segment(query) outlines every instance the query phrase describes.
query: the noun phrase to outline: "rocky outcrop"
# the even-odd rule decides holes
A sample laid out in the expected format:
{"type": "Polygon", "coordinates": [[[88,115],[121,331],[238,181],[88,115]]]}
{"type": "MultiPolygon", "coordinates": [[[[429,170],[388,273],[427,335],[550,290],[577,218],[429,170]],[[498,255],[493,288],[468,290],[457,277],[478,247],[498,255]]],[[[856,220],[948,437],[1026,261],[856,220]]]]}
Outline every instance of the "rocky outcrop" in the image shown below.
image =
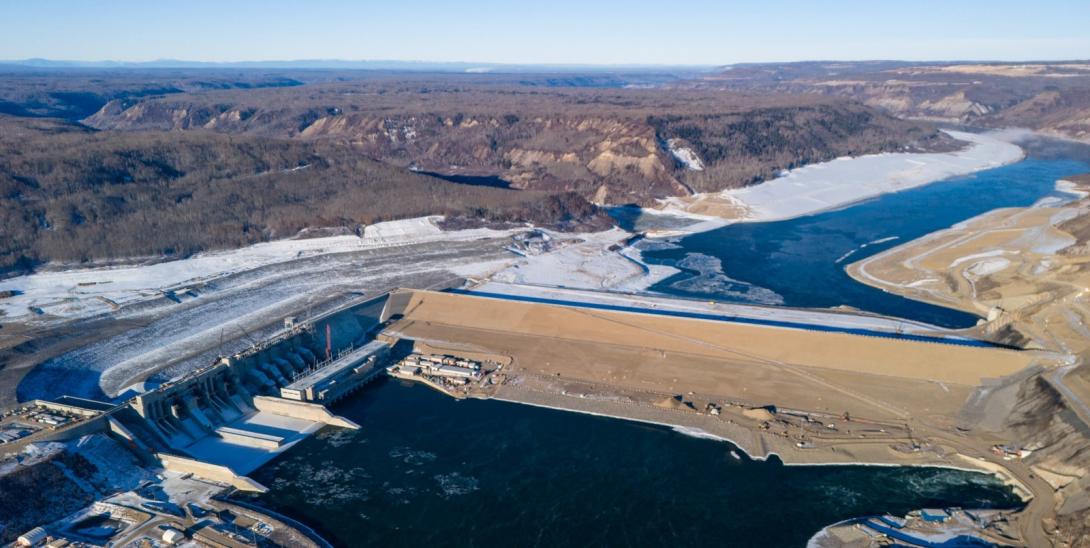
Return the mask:
{"type": "Polygon", "coordinates": [[[1060,538],[1073,540],[1090,538],[1090,449],[1090,431],[1051,384],[1039,375],[1022,382],[1016,402],[1006,420],[1006,426],[1021,446],[1032,451],[1024,460],[1032,470],[1054,488],[1055,517],[1050,524],[1060,538]]]}

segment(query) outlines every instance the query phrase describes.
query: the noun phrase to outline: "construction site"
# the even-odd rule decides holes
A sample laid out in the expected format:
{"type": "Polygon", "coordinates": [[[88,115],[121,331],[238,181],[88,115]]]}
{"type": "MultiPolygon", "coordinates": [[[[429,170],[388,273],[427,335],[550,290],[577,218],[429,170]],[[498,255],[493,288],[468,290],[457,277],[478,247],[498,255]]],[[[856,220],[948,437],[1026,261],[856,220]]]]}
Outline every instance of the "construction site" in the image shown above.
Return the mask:
{"type": "Polygon", "coordinates": [[[1062,190],[1078,198],[1064,203],[1038,203],[1034,207],[998,209],[852,264],[846,270],[857,280],[895,294],[971,312],[986,318],[974,331],[980,337],[1051,353],[1058,358],[1023,374],[1021,382],[992,383],[984,397],[969,401],[960,416],[977,431],[1018,440],[1018,444],[997,446],[996,454],[1027,464],[1037,479],[1035,493],[1040,503],[1028,521],[1040,520],[1048,531],[1086,536],[1090,526],[1083,516],[1090,507],[1090,466],[1086,457],[1090,448],[1090,367],[1086,364],[1090,351],[1090,309],[1085,298],[1090,280],[1087,257],[1090,246],[1090,205],[1086,198],[1090,180],[1086,175],[1059,182],[1062,190]]]}
{"type": "MultiPolygon", "coordinates": [[[[731,307],[728,315],[718,304],[647,296],[625,298],[585,291],[488,283],[476,289],[443,291],[400,290],[392,293],[384,310],[381,339],[422,346],[427,353],[503,363],[456,380],[431,373],[416,360],[390,367],[399,377],[422,382],[458,398],[481,397],[660,424],[732,442],[756,459],[776,458],[788,464],[872,464],[941,466],[989,472],[1004,480],[1028,505],[1022,512],[993,518],[976,532],[998,543],[1038,543],[1071,522],[1085,506],[1077,455],[1083,449],[1077,416],[1068,416],[1041,376],[1062,374],[1072,367],[1064,349],[1035,344],[1015,345],[1010,338],[992,337],[999,329],[986,322],[972,330],[955,332],[833,311],[786,311],[771,320],[757,308],[731,307]],[[1025,425],[1052,421],[1044,433],[1025,425]]],[[[894,539],[886,530],[870,533],[894,539]]]]}
{"type": "MultiPolygon", "coordinates": [[[[1007,376],[1024,369],[1040,357],[1039,353],[991,345],[968,345],[963,340],[874,330],[832,331],[820,323],[787,327],[672,313],[667,310],[605,309],[581,302],[530,302],[510,295],[417,291],[394,292],[387,307],[389,321],[381,335],[390,339],[419,341],[446,354],[497,355],[510,362],[497,377],[484,376],[469,383],[482,395],[564,408],[600,407],[618,415],[703,414],[710,432],[723,434],[759,458],[774,452],[793,462],[894,458],[889,444],[911,442],[911,422],[919,417],[951,426],[957,412],[975,388],[987,380],[1007,376]],[[794,434],[779,442],[757,432],[778,428],[771,417],[808,417],[783,427],[794,434]],[[868,432],[888,443],[850,443],[868,432]],[[852,421],[836,429],[827,426],[846,417],[852,421]],[[790,456],[799,441],[809,450],[790,456]],[[713,416],[709,409],[725,409],[713,416]]],[[[917,448],[896,458],[926,460],[917,448]]]]}

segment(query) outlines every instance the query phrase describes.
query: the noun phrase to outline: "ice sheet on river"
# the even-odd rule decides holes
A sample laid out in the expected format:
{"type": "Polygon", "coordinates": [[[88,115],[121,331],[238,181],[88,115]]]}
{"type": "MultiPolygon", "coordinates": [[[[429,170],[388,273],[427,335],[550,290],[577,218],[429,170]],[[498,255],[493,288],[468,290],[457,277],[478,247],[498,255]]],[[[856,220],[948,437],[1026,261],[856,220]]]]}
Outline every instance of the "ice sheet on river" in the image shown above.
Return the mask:
{"type": "Polygon", "coordinates": [[[978,134],[956,131],[946,131],[954,138],[971,144],[963,150],[950,153],[887,153],[855,157],[847,157],[794,169],[775,179],[753,186],[683,199],[666,200],[666,211],[686,210],[690,203],[698,203],[702,199],[724,201],[736,204],[746,213],[738,220],[763,221],[783,220],[837,208],[879,195],[911,188],[955,176],[992,168],[1015,162],[1023,158],[1022,149],[1007,140],[1018,136],[997,132],[978,134]]]}

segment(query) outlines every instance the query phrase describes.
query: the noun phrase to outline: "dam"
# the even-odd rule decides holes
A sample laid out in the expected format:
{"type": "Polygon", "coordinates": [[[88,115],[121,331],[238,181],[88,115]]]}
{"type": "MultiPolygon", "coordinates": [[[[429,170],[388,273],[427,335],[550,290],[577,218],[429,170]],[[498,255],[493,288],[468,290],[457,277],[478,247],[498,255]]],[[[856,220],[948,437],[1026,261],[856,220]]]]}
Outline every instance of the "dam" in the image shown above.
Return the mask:
{"type": "MultiPolygon", "coordinates": [[[[481,294],[473,291],[438,292],[411,290],[393,292],[384,312],[385,327],[382,336],[397,340],[424,341],[432,350],[453,354],[472,352],[506,356],[512,364],[503,371],[508,382],[495,382],[494,397],[558,402],[557,395],[579,393],[607,399],[618,398],[653,404],[688,393],[713,406],[728,401],[752,407],[771,406],[887,421],[901,420],[920,414],[955,414],[977,387],[989,380],[1017,373],[1041,357],[1037,352],[998,346],[941,329],[887,323],[881,318],[809,310],[795,322],[772,321],[715,314],[713,305],[663,299],[630,306],[605,306],[592,294],[576,300],[573,289],[562,301],[547,295],[530,298],[536,288],[497,288],[481,294]]],[[[749,316],[764,312],[755,306],[749,316]]]]}
{"type": "MultiPolygon", "coordinates": [[[[1021,370],[1038,358],[1037,353],[997,346],[925,324],[842,312],[718,306],[690,300],[491,284],[484,290],[398,290],[300,322],[287,321],[282,331],[239,352],[113,405],[89,401],[87,418],[4,445],[4,452],[35,441],[69,438],[97,430],[111,433],[148,461],[253,492],[266,488],[246,476],[324,426],[358,429],[357,423],[335,414],[328,408],[384,374],[422,383],[459,398],[493,398],[574,409],[600,402],[628,402],[611,413],[621,416],[648,407],[695,412],[727,429],[732,408],[745,417],[795,416],[807,419],[797,425],[804,432],[814,416],[867,420],[893,442],[911,440],[911,433],[894,424],[920,414],[953,413],[980,383],[1021,370]]],[[[833,434],[821,431],[812,439],[831,440],[833,434]]],[[[797,447],[815,447],[810,440],[797,447]]]]}

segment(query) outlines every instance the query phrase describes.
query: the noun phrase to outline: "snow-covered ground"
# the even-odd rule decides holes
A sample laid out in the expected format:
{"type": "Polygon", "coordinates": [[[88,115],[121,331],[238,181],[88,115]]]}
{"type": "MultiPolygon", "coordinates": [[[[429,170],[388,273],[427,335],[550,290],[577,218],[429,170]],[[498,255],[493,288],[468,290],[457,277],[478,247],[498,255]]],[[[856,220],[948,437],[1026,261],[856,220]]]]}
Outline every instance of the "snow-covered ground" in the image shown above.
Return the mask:
{"type": "Polygon", "coordinates": [[[564,234],[552,234],[554,241],[558,242],[553,251],[524,258],[491,276],[492,280],[511,283],[594,289],[608,289],[618,291],[639,291],[679,271],[671,267],[645,264],[639,256],[639,251],[631,247],[620,247],[633,235],[620,229],[615,228],[605,232],[572,235],[564,234]]]}
{"type": "Polygon", "coordinates": [[[682,146],[677,139],[671,139],[667,141],[668,148],[674,158],[688,169],[695,171],[702,171],[704,168],[704,164],[695,151],[690,148],[682,146]]]}
{"type": "MultiPolygon", "coordinates": [[[[645,264],[638,249],[651,245],[672,245],[661,239],[644,240],[637,246],[626,245],[632,234],[621,229],[585,234],[550,233],[549,252],[517,254],[504,250],[504,240],[522,229],[503,231],[482,229],[442,232],[431,217],[381,223],[366,227],[362,237],[342,236],[270,242],[236,250],[205,253],[188,259],[149,265],[48,271],[0,281],[0,290],[15,290],[16,296],[0,300],[0,321],[62,322],[106,315],[112,318],[138,318],[141,325],[60,355],[35,368],[19,386],[20,398],[47,397],[67,393],[89,397],[112,397],[151,373],[160,381],[247,346],[247,340],[267,336],[280,317],[310,313],[350,294],[373,294],[401,285],[424,287],[458,276],[509,283],[638,293],[678,272],[674,267],[645,264]]],[[[730,200],[745,201],[751,215],[746,219],[727,220],[680,211],[647,211],[647,228],[636,227],[650,235],[665,236],[710,230],[738,220],[764,220],[804,214],[1019,159],[1022,150],[995,136],[951,132],[956,137],[974,143],[968,150],[947,154],[887,154],[840,160],[797,169],[774,181],[726,194],[730,200]]],[[[725,276],[716,261],[698,257],[686,264],[703,274],[694,281],[750,292],[725,276]]],[[[755,300],[775,304],[777,295],[771,294],[755,300]]]]}
{"type": "Polygon", "coordinates": [[[752,319],[799,323],[849,329],[868,329],[882,331],[928,334],[945,333],[945,329],[922,323],[893,318],[831,311],[758,306],[687,299],[670,296],[636,295],[602,291],[598,292],[572,289],[507,283],[492,281],[472,288],[477,291],[524,297],[583,302],[643,309],[650,311],[671,311],[728,316],[752,319]]]}
{"type": "MultiPolygon", "coordinates": [[[[782,220],[844,206],[876,195],[908,189],[955,176],[1012,163],[1023,158],[1022,149],[1011,142],[1027,136],[1020,132],[995,132],[984,134],[949,131],[951,137],[971,143],[965,150],[949,153],[890,153],[840,159],[795,169],[774,180],[750,187],[726,191],[711,196],[718,202],[735,204],[747,214],[741,218],[728,219],[690,213],[687,209],[693,198],[666,200],[663,210],[644,209],[643,213],[649,221],[636,221],[637,228],[651,238],[667,238],[717,229],[731,222],[782,220]],[[649,228],[660,221],[665,228],[649,228]],[[674,222],[680,218],[690,219],[688,223],[674,222]]],[[[604,233],[575,235],[582,241],[542,255],[530,256],[495,274],[492,280],[510,283],[622,291],[642,291],[679,271],[673,267],[645,264],[640,258],[638,249],[621,245],[631,234],[616,229],[604,233]],[[609,250],[610,246],[623,247],[618,251],[609,250]]],[[[691,264],[703,275],[688,282],[715,285],[725,292],[760,290],[725,277],[717,264],[691,264]]],[[[750,295],[754,301],[776,305],[779,295],[750,295]]],[[[671,151],[680,161],[693,168],[683,150],[668,142],[671,151]]],[[[556,235],[559,241],[572,235],[556,235]]]]}
{"type": "Polygon", "coordinates": [[[111,311],[116,307],[143,300],[160,298],[170,292],[180,299],[186,299],[185,289],[236,273],[303,258],[389,247],[445,241],[465,241],[506,236],[510,232],[485,229],[477,229],[443,232],[435,224],[436,216],[379,223],[365,228],[363,237],[341,236],[267,242],[235,250],[203,253],[190,258],[147,265],[104,268],[78,268],[67,270],[41,272],[0,281],[0,291],[13,290],[18,293],[13,297],[0,300],[0,315],[5,320],[32,319],[36,316],[50,316],[57,319],[80,318],[111,311]]]}
{"type": "Polygon", "coordinates": [[[1015,162],[1023,158],[1022,149],[1009,141],[1020,136],[1006,132],[978,134],[947,130],[952,137],[972,144],[967,149],[950,153],[887,153],[855,157],[847,157],[794,169],[771,181],[739,189],[733,189],[714,194],[665,201],[663,210],[684,213],[687,204],[707,196],[721,202],[733,202],[743,207],[747,213],[738,221],[768,221],[788,219],[840,207],[882,194],[908,189],[954,176],[966,174],[1015,162]]]}

